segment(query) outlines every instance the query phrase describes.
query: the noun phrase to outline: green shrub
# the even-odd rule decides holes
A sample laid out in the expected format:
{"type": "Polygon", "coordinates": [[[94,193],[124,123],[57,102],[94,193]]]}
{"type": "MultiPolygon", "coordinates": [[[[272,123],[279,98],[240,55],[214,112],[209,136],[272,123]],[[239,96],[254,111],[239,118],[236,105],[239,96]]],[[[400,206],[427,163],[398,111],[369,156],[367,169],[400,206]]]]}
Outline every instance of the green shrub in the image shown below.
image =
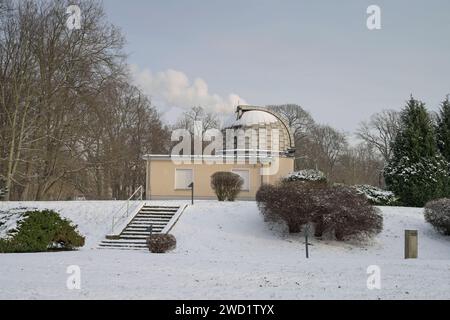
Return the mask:
{"type": "Polygon", "coordinates": [[[422,207],[429,201],[442,198],[448,196],[450,193],[449,163],[439,155],[432,158],[422,158],[413,163],[408,157],[404,157],[394,165],[387,165],[384,170],[386,182],[390,190],[394,192],[399,197],[399,203],[404,206],[422,207]]]}
{"type": "Polygon", "coordinates": [[[426,221],[432,225],[439,232],[445,235],[450,236],[450,199],[438,199],[440,200],[435,200],[427,203],[425,207],[424,215],[426,221]]]}
{"type": "Polygon", "coordinates": [[[69,220],[61,218],[59,214],[53,211],[47,210],[42,211],[31,211],[25,212],[16,229],[12,231],[10,239],[0,239],[0,252],[4,253],[35,252],[42,252],[52,250],[72,250],[78,247],[82,247],[86,240],[77,232],[76,227],[69,220]]]}
{"type": "Polygon", "coordinates": [[[223,201],[227,200],[230,201],[234,201],[241,190],[242,186],[244,182],[242,178],[238,175],[231,172],[215,172],[211,177],[211,186],[215,193],[219,201],[223,201]]]}
{"type": "Polygon", "coordinates": [[[356,185],[354,187],[358,194],[363,194],[372,205],[383,206],[393,206],[397,204],[398,199],[393,192],[384,190],[370,185],[356,185]]]}
{"type": "Polygon", "coordinates": [[[147,243],[149,250],[153,253],[165,253],[176,248],[176,239],[173,235],[167,234],[153,234],[147,238],[147,243]]]}

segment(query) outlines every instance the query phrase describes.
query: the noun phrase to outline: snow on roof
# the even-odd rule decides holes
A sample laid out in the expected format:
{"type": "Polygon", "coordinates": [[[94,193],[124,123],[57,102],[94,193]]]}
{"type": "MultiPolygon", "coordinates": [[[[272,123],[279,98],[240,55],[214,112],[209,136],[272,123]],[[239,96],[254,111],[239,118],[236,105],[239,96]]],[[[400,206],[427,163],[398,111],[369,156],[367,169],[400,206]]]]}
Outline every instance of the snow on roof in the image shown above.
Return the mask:
{"type": "Polygon", "coordinates": [[[278,122],[278,119],[273,115],[267,112],[257,110],[253,110],[251,111],[247,111],[243,113],[241,117],[232,124],[232,126],[250,126],[258,124],[270,124],[278,122]]]}

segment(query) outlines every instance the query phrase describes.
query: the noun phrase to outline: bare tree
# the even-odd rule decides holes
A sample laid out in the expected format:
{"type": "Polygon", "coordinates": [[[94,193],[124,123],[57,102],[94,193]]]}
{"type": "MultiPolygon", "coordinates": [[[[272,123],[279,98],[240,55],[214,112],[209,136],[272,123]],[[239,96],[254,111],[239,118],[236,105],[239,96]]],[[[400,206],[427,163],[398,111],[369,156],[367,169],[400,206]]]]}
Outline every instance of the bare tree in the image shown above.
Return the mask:
{"type": "Polygon", "coordinates": [[[385,110],[372,116],[368,122],[362,122],[357,132],[357,137],[376,149],[382,156],[386,163],[390,158],[392,153],[391,146],[399,129],[399,113],[393,110],[385,110]]]}
{"type": "Polygon", "coordinates": [[[219,129],[219,119],[215,114],[211,112],[207,112],[202,106],[196,106],[183,113],[183,115],[178,119],[173,128],[176,129],[185,129],[189,131],[193,136],[194,132],[194,122],[198,121],[202,121],[202,132],[215,128],[219,129]]]}
{"type": "Polygon", "coordinates": [[[300,143],[307,135],[307,132],[314,126],[314,121],[309,113],[300,106],[295,104],[286,104],[282,105],[270,105],[266,107],[279,114],[284,118],[285,118],[289,126],[293,132],[296,140],[300,143]]]}
{"type": "MultiPolygon", "coordinates": [[[[215,114],[211,112],[207,112],[202,106],[196,106],[198,107],[193,107],[188,111],[184,112],[183,114],[172,127],[173,130],[178,129],[184,129],[188,131],[192,137],[191,142],[191,153],[194,154],[199,152],[203,152],[203,150],[206,146],[209,142],[203,141],[203,136],[206,131],[210,129],[220,129],[220,123],[219,119],[215,114]],[[201,122],[202,128],[195,127],[195,122],[201,122]],[[202,150],[197,150],[196,145],[200,146],[202,150]],[[202,140],[199,136],[198,136],[200,132],[202,136],[202,140]]],[[[174,141],[171,143],[171,147],[178,143],[174,141]]]]}
{"type": "Polygon", "coordinates": [[[348,143],[345,134],[342,133],[327,125],[314,125],[304,142],[300,147],[300,153],[304,159],[304,163],[310,167],[314,167],[325,172],[331,180],[332,180],[335,167],[340,158],[348,148],[348,143]]]}
{"type": "Polygon", "coordinates": [[[27,161],[23,157],[23,149],[27,141],[31,141],[35,128],[35,115],[32,108],[36,103],[36,99],[33,98],[35,78],[33,71],[35,66],[33,61],[32,46],[34,31],[31,27],[31,22],[27,16],[31,8],[30,4],[25,3],[22,9],[16,14],[11,13],[11,3],[3,1],[3,5],[2,18],[0,24],[0,97],[1,148],[0,162],[5,169],[0,171],[0,178],[4,178],[6,191],[5,200],[9,200],[13,183],[20,184],[18,176],[19,163],[27,161]]]}
{"type": "Polygon", "coordinates": [[[373,147],[365,143],[361,143],[353,147],[350,147],[342,154],[334,171],[334,181],[350,185],[365,184],[382,187],[383,185],[383,177],[382,172],[383,166],[383,162],[378,154],[373,147]]]}
{"type": "Polygon", "coordinates": [[[301,153],[302,145],[315,124],[315,123],[311,115],[300,106],[296,104],[284,104],[282,105],[271,105],[267,106],[268,109],[273,111],[282,116],[286,120],[294,135],[296,150],[295,157],[296,155],[295,166],[296,169],[300,169],[302,164],[302,160],[305,155],[301,153]]]}

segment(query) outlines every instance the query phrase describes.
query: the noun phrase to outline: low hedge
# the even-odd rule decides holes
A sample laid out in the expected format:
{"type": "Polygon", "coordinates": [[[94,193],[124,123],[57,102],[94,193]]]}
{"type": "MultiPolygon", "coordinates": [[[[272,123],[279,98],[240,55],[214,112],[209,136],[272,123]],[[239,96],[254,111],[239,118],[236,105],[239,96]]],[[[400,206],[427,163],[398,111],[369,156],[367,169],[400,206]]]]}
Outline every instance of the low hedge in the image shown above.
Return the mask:
{"type": "Polygon", "coordinates": [[[54,251],[73,250],[76,248],[84,246],[85,242],[85,238],[78,233],[77,226],[73,225],[69,220],[61,218],[58,213],[50,210],[42,211],[29,211],[24,213],[21,220],[18,223],[17,228],[11,231],[8,239],[0,239],[0,253],[14,253],[37,252],[54,251]]]}

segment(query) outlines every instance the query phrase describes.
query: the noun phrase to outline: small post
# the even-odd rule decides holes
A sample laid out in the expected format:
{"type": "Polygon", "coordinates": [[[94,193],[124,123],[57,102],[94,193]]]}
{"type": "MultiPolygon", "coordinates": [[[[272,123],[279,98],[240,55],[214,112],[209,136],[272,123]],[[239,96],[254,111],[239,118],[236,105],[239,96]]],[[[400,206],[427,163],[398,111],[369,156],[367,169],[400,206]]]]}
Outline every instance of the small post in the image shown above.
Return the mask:
{"type": "Polygon", "coordinates": [[[150,223],[149,228],[150,236],[152,236],[153,232],[153,225],[151,224],[150,223]]]}
{"type": "Polygon", "coordinates": [[[194,205],[194,184],[193,182],[187,187],[191,188],[191,204],[194,205]]]}
{"type": "Polygon", "coordinates": [[[309,224],[307,224],[306,223],[304,232],[305,234],[305,244],[306,258],[309,259],[309,244],[308,240],[309,228],[309,224]]]}
{"type": "Polygon", "coordinates": [[[418,257],[418,231],[416,230],[405,230],[405,259],[417,259],[418,257]]]}

